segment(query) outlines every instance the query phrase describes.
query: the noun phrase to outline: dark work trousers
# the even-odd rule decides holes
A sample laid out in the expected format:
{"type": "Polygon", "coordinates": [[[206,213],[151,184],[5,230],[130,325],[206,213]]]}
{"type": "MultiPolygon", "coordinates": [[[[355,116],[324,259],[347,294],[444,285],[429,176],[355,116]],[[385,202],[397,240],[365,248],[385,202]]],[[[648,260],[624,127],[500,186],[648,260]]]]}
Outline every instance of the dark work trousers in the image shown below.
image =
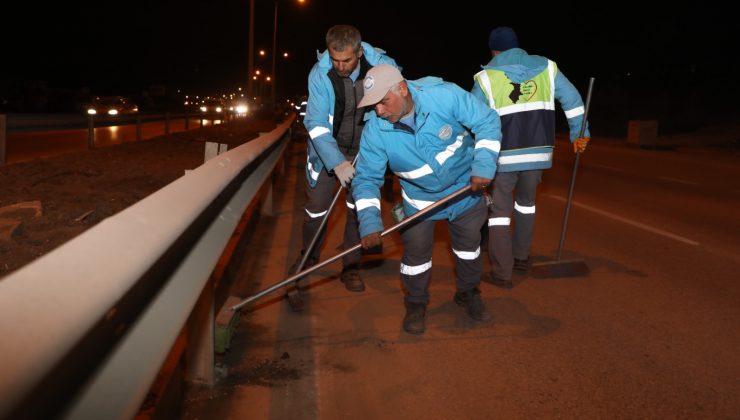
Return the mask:
{"type": "MultiPolygon", "coordinates": [[[[336,177],[329,175],[325,169],[320,172],[316,187],[311,188],[307,181],[306,191],[307,202],[304,212],[303,238],[303,252],[307,249],[327,213],[339,183],[336,177]]],[[[342,205],[347,206],[347,213],[344,231],[343,249],[348,249],[360,242],[357,216],[353,198],[351,192],[345,188],[344,201],[341,195],[334,207],[342,205]]],[[[348,267],[359,263],[362,251],[358,250],[343,257],[343,267],[348,267]]],[[[326,230],[325,226],[313,249],[309,262],[313,259],[319,262],[320,249],[324,241],[326,230]]],[[[353,157],[348,158],[352,162],[353,157]]]]}
{"type": "MultiPolygon", "coordinates": [[[[405,302],[429,304],[429,293],[428,289],[431,272],[435,221],[425,220],[401,229],[401,235],[404,245],[404,251],[401,263],[401,280],[405,289],[405,302]]],[[[460,215],[454,220],[448,221],[448,228],[456,263],[456,286],[458,291],[463,292],[479,286],[481,275],[480,246],[480,227],[485,221],[487,212],[485,201],[481,199],[472,207],[460,215]]]]}
{"type": "Polygon", "coordinates": [[[513,172],[498,172],[493,181],[492,203],[489,208],[488,233],[488,251],[493,275],[500,279],[511,279],[514,259],[528,259],[531,247],[535,217],[535,205],[536,191],[542,176],[542,170],[529,170],[513,172]],[[513,239],[511,225],[512,217],[514,218],[513,239]]]}

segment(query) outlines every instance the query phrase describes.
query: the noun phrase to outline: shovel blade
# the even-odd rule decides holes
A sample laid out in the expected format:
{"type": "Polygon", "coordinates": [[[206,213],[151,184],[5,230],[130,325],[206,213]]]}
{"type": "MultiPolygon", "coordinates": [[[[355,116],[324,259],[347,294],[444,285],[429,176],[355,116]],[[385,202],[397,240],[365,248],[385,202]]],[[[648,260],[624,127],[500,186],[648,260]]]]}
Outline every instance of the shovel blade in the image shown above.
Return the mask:
{"type": "Polygon", "coordinates": [[[548,278],[580,277],[589,275],[590,271],[584,260],[562,260],[558,261],[535,263],[531,265],[530,273],[533,277],[543,279],[548,278]]]}

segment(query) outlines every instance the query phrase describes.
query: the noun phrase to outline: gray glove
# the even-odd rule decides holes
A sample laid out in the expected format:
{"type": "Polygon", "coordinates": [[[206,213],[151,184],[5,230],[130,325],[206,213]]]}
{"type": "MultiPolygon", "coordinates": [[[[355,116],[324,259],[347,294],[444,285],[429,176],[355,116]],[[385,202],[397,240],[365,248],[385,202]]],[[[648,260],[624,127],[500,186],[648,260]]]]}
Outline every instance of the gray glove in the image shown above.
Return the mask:
{"type": "Polygon", "coordinates": [[[340,164],[336,166],[333,170],[335,174],[340,181],[341,185],[346,188],[349,184],[353,178],[355,174],[355,169],[350,161],[345,161],[340,164]]]}

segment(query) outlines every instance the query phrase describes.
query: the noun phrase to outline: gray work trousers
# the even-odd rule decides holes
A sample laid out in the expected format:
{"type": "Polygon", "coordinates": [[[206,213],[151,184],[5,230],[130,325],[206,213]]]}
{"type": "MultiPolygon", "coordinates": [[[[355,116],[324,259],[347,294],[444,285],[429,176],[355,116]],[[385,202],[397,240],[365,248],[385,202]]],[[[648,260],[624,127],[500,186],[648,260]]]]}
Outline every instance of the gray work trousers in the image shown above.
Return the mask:
{"type": "MultiPolygon", "coordinates": [[[[323,220],[335,194],[338,181],[335,176],[328,174],[326,170],[321,170],[316,186],[312,188],[307,180],[306,193],[307,202],[304,213],[302,253],[307,249],[323,220]]],[[[347,209],[344,231],[343,249],[348,249],[360,242],[357,216],[353,198],[349,189],[345,189],[343,201],[341,195],[335,206],[346,205],[347,209]]],[[[311,256],[308,261],[314,260],[319,262],[320,250],[325,238],[326,229],[325,225],[313,249],[311,256]]],[[[356,266],[360,261],[362,251],[358,250],[343,257],[343,267],[356,266]]]]}
{"type": "Polygon", "coordinates": [[[537,186],[541,182],[542,170],[529,170],[513,172],[498,172],[493,181],[493,188],[492,203],[489,207],[488,234],[488,249],[493,275],[500,279],[510,279],[513,271],[514,258],[523,260],[529,257],[531,247],[535,217],[535,202],[537,186]],[[512,218],[514,219],[513,236],[511,226],[512,218]]]}
{"type": "MultiPolygon", "coordinates": [[[[405,302],[429,304],[429,284],[431,273],[435,220],[425,220],[401,229],[400,233],[404,244],[404,251],[401,262],[401,280],[405,290],[405,302]]],[[[480,228],[485,221],[486,215],[486,209],[485,200],[481,200],[454,220],[448,221],[448,228],[456,263],[456,286],[458,291],[465,292],[479,285],[481,276],[480,245],[480,228]]]]}

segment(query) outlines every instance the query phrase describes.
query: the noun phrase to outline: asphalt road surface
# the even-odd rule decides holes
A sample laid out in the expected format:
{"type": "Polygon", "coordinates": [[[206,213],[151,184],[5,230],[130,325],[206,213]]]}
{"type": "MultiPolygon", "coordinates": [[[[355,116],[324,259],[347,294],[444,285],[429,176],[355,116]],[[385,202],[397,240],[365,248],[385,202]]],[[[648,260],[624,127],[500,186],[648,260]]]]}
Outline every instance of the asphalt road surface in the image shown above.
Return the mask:
{"type": "MultiPolygon", "coordinates": [[[[397,233],[385,238],[383,256],[368,256],[363,276],[368,287],[364,293],[349,293],[338,280],[339,263],[319,269],[305,281],[307,309],[293,313],[280,295],[270,295],[243,312],[235,341],[219,361],[224,376],[214,389],[189,389],[181,418],[342,419],[432,418],[436,419],[545,418],[740,418],[740,199],[738,147],[683,147],[667,150],[647,150],[626,147],[623,141],[595,139],[580,160],[563,259],[584,258],[591,271],[588,277],[541,279],[521,275],[514,278],[514,289],[506,290],[482,282],[483,299],[494,319],[490,323],[472,322],[454,302],[454,266],[444,224],[437,223],[426,333],[416,337],[402,332],[403,305],[398,270],[402,249],[397,233]]],[[[287,268],[298,256],[303,207],[305,144],[295,144],[290,170],[276,185],[274,215],[261,224],[251,243],[233,294],[243,298],[287,278],[287,268]]],[[[554,168],[546,172],[538,196],[533,258],[540,263],[555,258],[573,162],[572,148],[559,139],[554,168]]],[[[341,240],[343,205],[331,217],[322,259],[334,255],[341,240]]],[[[389,202],[382,202],[386,227],[391,225],[389,202]]]]}

